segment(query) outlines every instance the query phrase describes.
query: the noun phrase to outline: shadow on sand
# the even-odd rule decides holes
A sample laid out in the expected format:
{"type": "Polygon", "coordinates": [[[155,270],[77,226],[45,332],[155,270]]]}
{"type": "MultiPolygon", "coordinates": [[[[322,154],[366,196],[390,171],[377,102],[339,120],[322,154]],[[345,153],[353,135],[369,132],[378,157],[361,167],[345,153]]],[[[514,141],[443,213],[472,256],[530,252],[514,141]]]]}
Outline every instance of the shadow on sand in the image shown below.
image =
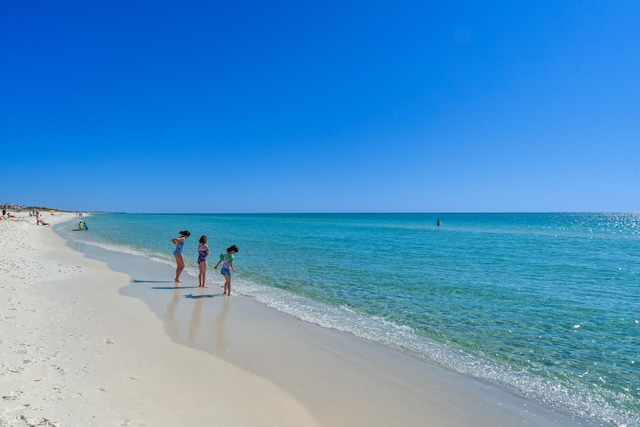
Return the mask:
{"type": "Polygon", "coordinates": [[[140,280],[134,279],[130,282],[135,283],[176,283],[170,280],[163,281],[155,280],[140,280]]]}
{"type": "Polygon", "coordinates": [[[184,298],[196,299],[207,298],[212,298],[220,296],[222,296],[222,294],[214,295],[215,294],[200,295],[186,294],[188,295],[184,295],[184,298]]]}

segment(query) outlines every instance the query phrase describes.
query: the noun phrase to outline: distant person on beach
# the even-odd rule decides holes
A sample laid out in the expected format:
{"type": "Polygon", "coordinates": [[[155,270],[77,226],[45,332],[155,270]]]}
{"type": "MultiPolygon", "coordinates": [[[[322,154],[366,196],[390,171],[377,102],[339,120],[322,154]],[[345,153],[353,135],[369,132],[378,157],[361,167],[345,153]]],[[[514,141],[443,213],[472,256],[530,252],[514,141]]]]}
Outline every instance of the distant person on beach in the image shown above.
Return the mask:
{"type": "Polygon", "coordinates": [[[180,276],[185,267],[185,263],[183,255],[184,245],[185,240],[190,236],[190,232],[188,230],[184,230],[179,232],[180,236],[171,240],[176,246],[174,251],[174,255],[177,263],[176,272],[175,283],[181,283],[180,276]]]}
{"type": "Polygon", "coordinates": [[[231,245],[227,250],[226,254],[221,254],[220,259],[213,269],[217,269],[222,262],[221,273],[225,278],[224,290],[223,295],[231,296],[231,284],[232,272],[236,273],[236,271],[233,265],[234,257],[240,249],[235,245],[231,245]]]}
{"type": "Polygon", "coordinates": [[[441,226],[441,220],[439,217],[437,220],[437,225],[438,227],[441,226]]]}
{"type": "Polygon", "coordinates": [[[87,230],[89,229],[87,224],[86,223],[86,222],[81,223],[83,224],[83,228],[81,228],[85,231],[89,231],[87,230]]]}
{"type": "Polygon", "coordinates": [[[44,221],[45,220],[39,219],[38,218],[37,223],[38,225],[51,227],[51,224],[44,221]]]}
{"type": "Polygon", "coordinates": [[[199,241],[198,250],[198,257],[199,279],[199,287],[209,287],[205,285],[206,280],[207,258],[210,252],[209,248],[207,244],[208,238],[206,235],[202,235],[199,241]]]}
{"type": "Polygon", "coordinates": [[[81,221],[79,221],[78,226],[77,230],[78,229],[80,231],[84,230],[83,229],[83,222],[81,221]]]}

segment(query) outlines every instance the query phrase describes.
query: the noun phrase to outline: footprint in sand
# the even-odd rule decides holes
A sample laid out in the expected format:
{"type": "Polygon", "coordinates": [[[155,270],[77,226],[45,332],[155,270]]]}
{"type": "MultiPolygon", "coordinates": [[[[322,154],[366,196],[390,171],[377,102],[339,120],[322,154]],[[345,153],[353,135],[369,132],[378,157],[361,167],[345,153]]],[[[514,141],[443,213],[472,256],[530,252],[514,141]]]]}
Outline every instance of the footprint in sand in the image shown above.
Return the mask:
{"type": "Polygon", "coordinates": [[[24,371],[24,368],[17,366],[10,366],[6,368],[7,371],[11,373],[20,373],[24,371]]]}
{"type": "Polygon", "coordinates": [[[13,391],[8,394],[9,395],[4,395],[2,398],[3,400],[12,401],[20,399],[24,394],[24,392],[20,391],[13,391]]]}
{"type": "Polygon", "coordinates": [[[57,427],[58,424],[51,421],[45,418],[36,417],[32,418],[27,417],[23,415],[20,416],[20,421],[24,422],[26,426],[33,427],[37,426],[40,427],[57,427]]]}
{"type": "Polygon", "coordinates": [[[66,375],[67,371],[62,367],[57,365],[51,365],[52,368],[60,374],[62,375],[66,375]]]}

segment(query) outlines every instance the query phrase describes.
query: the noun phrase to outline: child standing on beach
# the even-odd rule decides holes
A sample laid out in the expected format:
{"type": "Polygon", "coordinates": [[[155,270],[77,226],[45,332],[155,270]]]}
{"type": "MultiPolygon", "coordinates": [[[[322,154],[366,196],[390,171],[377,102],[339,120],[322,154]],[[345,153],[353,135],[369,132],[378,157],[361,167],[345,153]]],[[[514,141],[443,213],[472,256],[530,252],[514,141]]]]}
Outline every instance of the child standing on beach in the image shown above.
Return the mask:
{"type": "Polygon", "coordinates": [[[185,263],[183,255],[184,245],[185,240],[190,236],[189,230],[179,231],[180,236],[171,240],[172,243],[176,245],[174,252],[175,259],[177,264],[175,282],[177,283],[181,283],[180,276],[185,267],[185,263]]]}
{"type": "Polygon", "coordinates": [[[207,260],[210,251],[207,244],[208,238],[206,235],[202,235],[199,241],[198,250],[198,257],[199,279],[199,287],[209,287],[205,285],[206,280],[207,260]]]}
{"type": "Polygon", "coordinates": [[[227,250],[226,254],[221,254],[220,259],[214,268],[217,269],[222,262],[221,276],[222,274],[225,278],[224,290],[223,295],[231,296],[231,282],[232,272],[236,273],[236,271],[233,265],[234,257],[240,249],[235,245],[231,245],[227,250]]]}

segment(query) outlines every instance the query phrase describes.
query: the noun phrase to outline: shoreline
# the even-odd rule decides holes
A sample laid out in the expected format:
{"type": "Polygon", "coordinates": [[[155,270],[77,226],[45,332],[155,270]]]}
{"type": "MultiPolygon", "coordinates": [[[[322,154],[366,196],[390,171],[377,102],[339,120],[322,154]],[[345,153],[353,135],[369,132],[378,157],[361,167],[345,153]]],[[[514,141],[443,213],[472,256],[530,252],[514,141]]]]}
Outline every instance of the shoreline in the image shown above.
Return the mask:
{"type": "Polygon", "coordinates": [[[172,342],[159,322],[139,300],[122,297],[117,290],[130,282],[129,276],[109,270],[104,263],[86,258],[80,253],[69,249],[64,240],[50,229],[25,222],[10,223],[0,223],[0,241],[12,250],[1,260],[0,281],[4,297],[0,301],[3,335],[0,339],[2,399],[0,403],[0,426],[28,425],[51,426],[95,425],[99,426],[128,425],[174,426],[179,425],[210,425],[249,426],[262,425],[317,426],[315,422],[295,399],[269,382],[218,358],[172,342]]]}
{"type": "MultiPolygon", "coordinates": [[[[172,280],[173,268],[142,257],[111,252],[89,245],[80,245],[84,255],[70,248],[72,241],[47,240],[47,251],[40,247],[30,248],[39,256],[79,270],[72,280],[62,277],[52,279],[55,292],[44,291],[43,295],[51,297],[66,317],[52,320],[77,327],[82,314],[74,311],[76,307],[91,307],[91,313],[104,313],[102,318],[90,317],[107,338],[94,336],[97,328],[81,329],[84,339],[91,334],[96,353],[76,354],[76,363],[104,363],[103,380],[120,377],[111,411],[91,420],[114,421],[113,414],[130,414],[134,406],[148,409],[135,410],[137,422],[166,426],[155,411],[161,408],[166,417],[180,417],[178,424],[186,424],[184,412],[198,413],[198,418],[190,418],[189,425],[260,425],[381,426],[390,424],[456,426],[461,425],[490,426],[523,423],[539,427],[589,425],[583,420],[579,420],[510,394],[506,391],[348,334],[301,321],[243,296],[222,297],[220,288],[197,289],[197,278],[186,277],[180,289],[174,289],[172,280]],[[249,414],[265,406],[265,392],[252,393],[259,386],[268,389],[270,411],[250,420],[249,414]],[[108,354],[116,360],[104,361],[105,352],[122,342],[120,352],[108,354]],[[125,362],[130,357],[142,357],[134,369],[125,362]],[[165,381],[166,371],[178,376],[173,383],[165,381]],[[225,395],[229,386],[237,387],[238,395],[225,395]],[[224,366],[212,374],[208,364],[224,366]],[[180,397],[179,409],[171,398],[180,397]],[[204,409],[223,406],[227,411],[204,409]],[[226,383],[219,376],[225,371],[226,383]],[[185,374],[190,374],[188,381],[182,381],[185,374]],[[88,283],[93,292],[85,292],[88,283]],[[161,342],[163,351],[156,351],[161,342]]],[[[8,414],[4,400],[0,420],[8,414]]],[[[82,407],[67,411],[70,418],[82,407]]],[[[69,343],[76,350],[80,343],[69,343]]],[[[25,391],[14,403],[24,399],[25,391]]]]}

